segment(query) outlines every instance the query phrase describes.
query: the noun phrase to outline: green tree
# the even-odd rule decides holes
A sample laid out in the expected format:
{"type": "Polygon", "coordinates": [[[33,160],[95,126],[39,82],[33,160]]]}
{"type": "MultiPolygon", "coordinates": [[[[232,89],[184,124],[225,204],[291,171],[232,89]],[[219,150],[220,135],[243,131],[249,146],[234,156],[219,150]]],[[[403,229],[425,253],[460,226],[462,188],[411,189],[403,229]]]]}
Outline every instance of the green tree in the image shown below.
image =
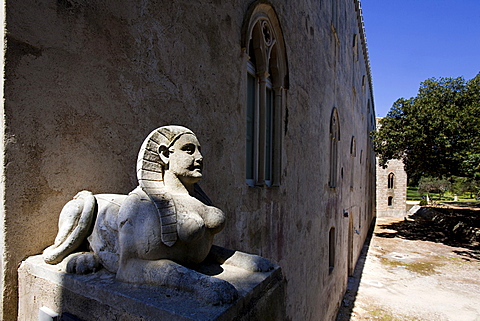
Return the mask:
{"type": "Polygon", "coordinates": [[[451,190],[454,194],[459,195],[459,196],[464,194],[469,193],[470,198],[473,198],[473,196],[478,194],[479,189],[479,185],[477,180],[471,179],[464,177],[459,177],[453,176],[451,179],[452,183],[452,187],[451,190]]]}
{"type": "Polygon", "coordinates": [[[451,188],[451,184],[449,180],[445,179],[441,179],[430,177],[423,177],[419,180],[418,191],[421,195],[427,195],[427,197],[430,197],[430,193],[438,193],[440,196],[440,198],[443,197],[444,193],[451,188]]]}
{"type": "Polygon", "coordinates": [[[403,159],[408,176],[417,182],[422,176],[441,177],[450,177],[454,175],[471,179],[480,178],[480,73],[476,77],[466,82],[463,77],[453,78],[431,78],[421,83],[417,96],[409,99],[401,98],[395,102],[386,117],[381,120],[379,128],[373,135],[375,147],[381,165],[386,165],[389,159],[403,159]]]}

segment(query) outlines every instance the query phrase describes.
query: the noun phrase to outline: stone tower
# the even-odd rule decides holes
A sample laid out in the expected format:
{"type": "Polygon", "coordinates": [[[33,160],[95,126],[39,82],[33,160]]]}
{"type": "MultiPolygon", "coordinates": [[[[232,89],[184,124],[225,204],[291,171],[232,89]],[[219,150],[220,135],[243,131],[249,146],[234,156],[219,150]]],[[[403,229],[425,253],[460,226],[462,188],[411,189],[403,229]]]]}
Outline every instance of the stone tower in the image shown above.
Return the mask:
{"type": "MultiPolygon", "coordinates": [[[[400,160],[393,159],[388,161],[387,167],[383,168],[377,165],[376,182],[376,199],[377,217],[389,217],[404,216],[406,211],[406,201],[407,179],[407,175],[404,169],[404,163],[400,160]]],[[[377,118],[377,129],[379,125],[379,120],[382,118],[377,118]]]]}

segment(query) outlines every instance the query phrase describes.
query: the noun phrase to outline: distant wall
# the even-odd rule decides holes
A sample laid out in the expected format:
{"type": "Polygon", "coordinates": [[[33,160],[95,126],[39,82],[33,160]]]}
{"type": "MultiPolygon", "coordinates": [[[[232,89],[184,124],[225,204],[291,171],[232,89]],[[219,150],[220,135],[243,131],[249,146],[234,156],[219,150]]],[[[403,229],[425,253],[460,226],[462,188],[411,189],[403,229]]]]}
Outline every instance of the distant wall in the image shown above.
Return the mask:
{"type": "Polygon", "coordinates": [[[242,26],[251,1],[178,1],[23,0],[6,2],[6,35],[3,122],[3,191],[1,240],[3,244],[2,287],[2,320],[14,320],[17,313],[17,266],[28,256],[39,253],[55,239],[58,215],[64,203],[84,188],[99,193],[127,193],[136,186],[135,160],[142,141],[151,130],[165,124],[185,125],[198,134],[205,160],[205,176],[202,187],[218,207],[224,210],[228,218],[227,226],[216,240],[217,244],[265,256],[281,265],[287,282],[287,315],[293,320],[328,320],[334,318],[347,284],[347,276],[353,267],[375,213],[375,160],[369,135],[375,126],[373,98],[366,46],[358,1],[271,1],[283,32],[289,73],[282,123],[281,185],[276,188],[253,188],[245,184],[245,122],[247,57],[241,46],[242,26]],[[336,171],[337,185],[329,187],[331,156],[330,122],[333,108],[337,108],[340,128],[336,171]]]}
{"type": "Polygon", "coordinates": [[[407,174],[404,169],[404,163],[400,160],[389,160],[387,168],[377,167],[377,217],[391,217],[406,216],[406,211],[407,174]],[[390,180],[391,184],[393,176],[393,186],[389,186],[389,174],[390,176],[390,180]]]}

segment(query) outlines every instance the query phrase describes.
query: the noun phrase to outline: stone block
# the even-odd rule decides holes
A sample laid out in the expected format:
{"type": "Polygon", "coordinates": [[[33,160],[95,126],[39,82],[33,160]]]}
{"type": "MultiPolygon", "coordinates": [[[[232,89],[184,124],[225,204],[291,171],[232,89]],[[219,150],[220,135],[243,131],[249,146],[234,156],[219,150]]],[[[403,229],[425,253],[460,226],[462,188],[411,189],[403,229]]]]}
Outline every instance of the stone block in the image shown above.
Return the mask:
{"type": "Polygon", "coordinates": [[[285,319],[284,283],[280,267],[276,266],[271,272],[250,272],[233,266],[223,265],[212,267],[203,267],[203,271],[210,271],[216,277],[230,282],[239,291],[239,298],[231,304],[223,305],[207,305],[196,300],[193,295],[164,287],[124,283],[115,280],[115,275],[105,270],[90,274],[80,275],[66,273],[61,265],[45,264],[41,256],[34,256],[24,260],[19,269],[19,306],[18,319],[28,321],[38,320],[39,308],[47,307],[60,315],[72,317],[85,321],[98,320],[145,321],[154,320],[281,320],[285,319]]]}

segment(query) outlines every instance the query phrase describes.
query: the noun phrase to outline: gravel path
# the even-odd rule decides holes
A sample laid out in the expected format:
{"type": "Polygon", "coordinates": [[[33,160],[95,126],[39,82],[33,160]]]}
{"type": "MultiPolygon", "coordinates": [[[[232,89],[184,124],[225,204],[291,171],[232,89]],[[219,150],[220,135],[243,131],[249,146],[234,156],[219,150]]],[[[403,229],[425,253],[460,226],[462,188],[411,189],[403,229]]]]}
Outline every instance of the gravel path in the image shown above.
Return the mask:
{"type": "Polygon", "coordinates": [[[402,218],[386,218],[378,219],[373,236],[365,246],[356,268],[354,276],[349,278],[349,285],[336,321],[359,320],[377,320],[394,321],[398,320],[465,321],[480,321],[480,252],[478,248],[468,248],[451,246],[414,237],[405,238],[396,227],[406,219],[402,218]]]}

